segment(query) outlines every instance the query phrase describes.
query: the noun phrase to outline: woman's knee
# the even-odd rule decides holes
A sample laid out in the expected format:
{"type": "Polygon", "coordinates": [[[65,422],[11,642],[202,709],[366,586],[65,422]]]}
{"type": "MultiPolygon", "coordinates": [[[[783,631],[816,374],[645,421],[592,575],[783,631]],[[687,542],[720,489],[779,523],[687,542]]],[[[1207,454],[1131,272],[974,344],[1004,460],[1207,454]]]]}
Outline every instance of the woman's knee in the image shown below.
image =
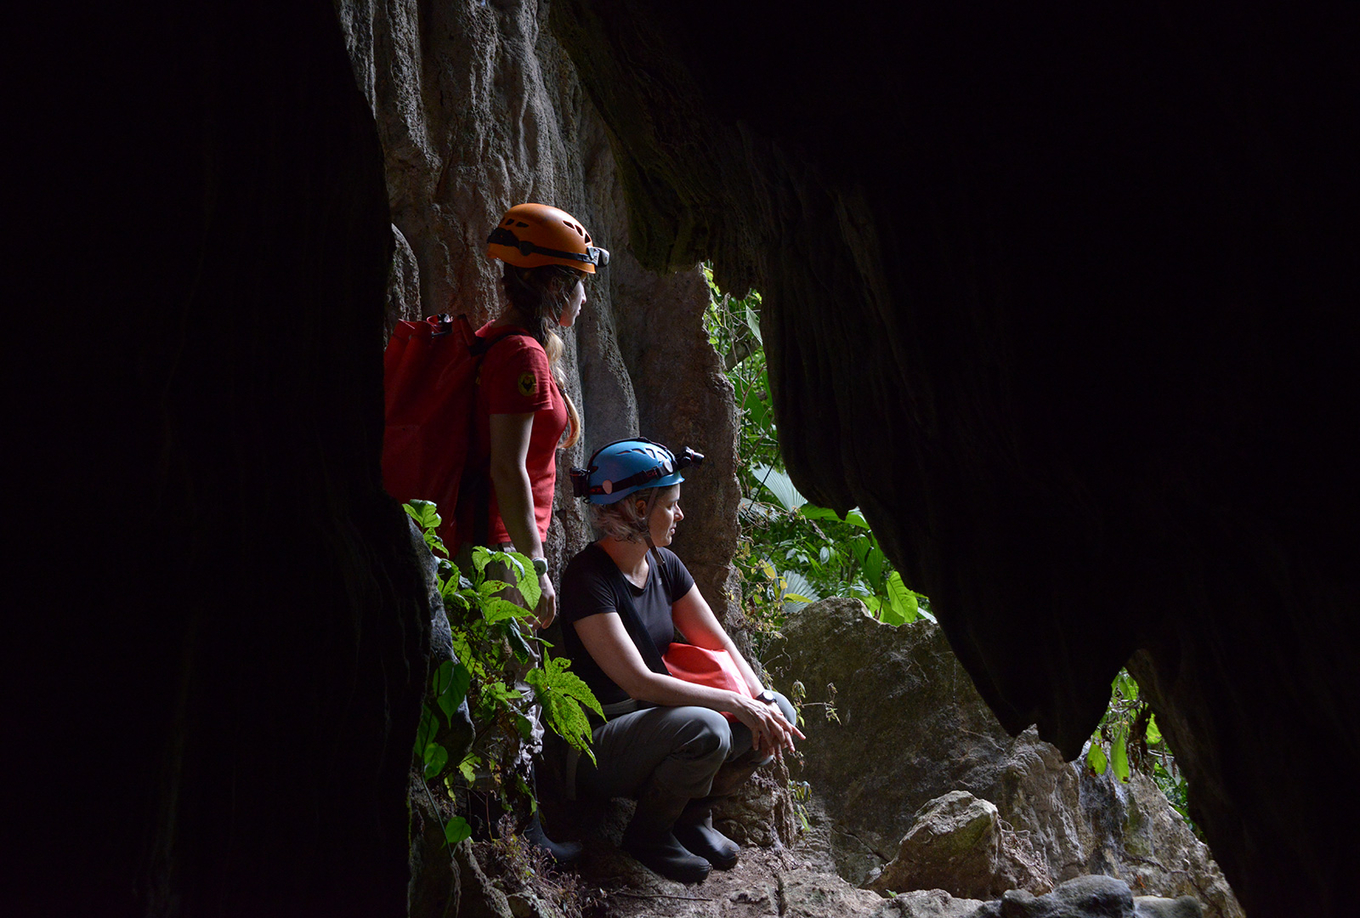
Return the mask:
{"type": "Polygon", "coordinates": [[[730,752],[733,740],[730,724],[722,714],[706,708],[686,706],[672,709],[670,716],[675,723],[673,754],[683,758],[699,760],[711,760],[720,764],[730,752]]]}

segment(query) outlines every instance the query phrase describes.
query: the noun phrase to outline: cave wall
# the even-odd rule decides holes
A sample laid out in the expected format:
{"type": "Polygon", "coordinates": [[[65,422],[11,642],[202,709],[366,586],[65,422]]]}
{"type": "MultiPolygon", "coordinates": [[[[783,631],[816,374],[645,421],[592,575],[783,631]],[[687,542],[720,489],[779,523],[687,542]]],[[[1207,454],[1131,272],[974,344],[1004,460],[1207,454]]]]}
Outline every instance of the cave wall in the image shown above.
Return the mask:
{"type": "Polygon", "coordinates": [[[552,18],[613,138],[642,263],[660,270],[710,257],[725,289],[759,288],[781,446],[796,484],[815,502],[839,509],[859,505],[911,585],[929,594],[952,646],[1003,725],[1014,734],[1032,723],[1072,758],[1104,710],[1113,673],[1129,659],[1191,781],[1191,808],[1250,915],[1341,914],[1356,806],[1337,793],[1332,763],[1360,752],[1350,700],[1360,696],[1353,650],[1338,635],[1355,611],[1356,485],[1349,471],[1357,437],[1343,406],[1356,385],[1355,172],[1355,12],[1337,6],[1296,13],[1250,4],[1225,17],[1174,10],[879,9],[860,4],[787,15],[771,5],[658,7],[624,0],[562,0],[552,18]]]}
{"type": "Polygon", "coordinates": [[[675,544],[720,615],[737,610],[726,597],[736,536],[735,422],[731,391],[699,322],[709,296],[701,275],[691,263],[676,273],[645,269],[632,254],[630,225],[613,156],[602,122],[580,87],[573,64],[547,26],[547,4],[514,2],[439,4],[412,1],[384,4],[336,0],[358,85],[372,107],[383,146],[394,233],[410,249],[419,283],[398,280],[388,322],[442,311],[469,312],[479,324],[501,309],[500,262],[485,258],[485,237],[507,207],[528,200],[554,204],[575,215],[612,255],[611,264],[588,282],[588,302],[574,329],[563,331],[568,391],[582,413],[585,434],[577,446],[560,454],[554,524],[548,537],[549,563],[555,572],[591,538],[581,503],[572,497],[566,467],[583,465],[598,446],[639,434],[677,448],[691,444],[710,459],[685,485],[686,518],[675,544]]]}

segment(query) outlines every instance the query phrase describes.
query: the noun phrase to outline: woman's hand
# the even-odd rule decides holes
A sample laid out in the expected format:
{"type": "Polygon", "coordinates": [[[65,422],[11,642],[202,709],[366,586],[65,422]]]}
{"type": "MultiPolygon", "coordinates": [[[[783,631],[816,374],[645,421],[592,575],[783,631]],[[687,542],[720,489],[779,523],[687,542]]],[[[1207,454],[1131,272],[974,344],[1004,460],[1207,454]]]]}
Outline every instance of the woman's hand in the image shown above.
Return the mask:
{"type": "Polygon", "coordinates": [[[550,577],[546,572],[539,576],[539,584],[541,592],[535,612],[537,617],[536,626],[541,629],[546,628],[555,620],[557,603],[554,587],[550,577]]]}
{"type": "Polygon", "coordinates": [[[785,751],[794,752],[794,738],[806,738],[795,725],[788,723],[777,705],[767,704],[745,695],[734,692],[731,713],[752,732],[752,746],[759,755],[782,755],[785,751]]]}

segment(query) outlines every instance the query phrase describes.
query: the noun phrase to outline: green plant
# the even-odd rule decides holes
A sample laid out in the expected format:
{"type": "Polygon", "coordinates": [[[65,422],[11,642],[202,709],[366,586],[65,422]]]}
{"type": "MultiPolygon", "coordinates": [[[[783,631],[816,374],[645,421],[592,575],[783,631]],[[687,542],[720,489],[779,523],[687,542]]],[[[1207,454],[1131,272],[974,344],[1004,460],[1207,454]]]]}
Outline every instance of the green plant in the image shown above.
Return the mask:
{"type": "MultiPolygon", "coordinates": [[[[532,736],[533,704],[540,705],[544,724],[592,759],[588,710],[602,716],[601,704],[564,658],[549,656],[550,644],[523,625],[533,617],[533,611],[508,598],[518,592],[528,607],[536,606],[541,591],[529,558],[521,554],[474,547],[469,571],[459,571],[434,529],[441,523],[434,503],[413,499],[404,509],[419,525],[436,560],[439,591],[451,631],[455,659],[443,662],[434,672],[418,731],[416,748],[427,782],[441,782],[452,792],[460,780],[467,786],[487,786],[505,803],[518,794],[536,806],[526,775],[522,744],[532,736]],[[473,723],[473,736],[467,750],[451,748],[439,738],[454,726],[455,716],[466,701],[473,723]]],[[[451,844],[466,838],[470,828],[460,816],[446,824],[446,836],[451,844]]]]}
{"type": "Polygon", "coordinates": [[[1110,705],[1088,744],[1086,762],[1095,774],[1102,774],[1111,769],[1120,781],[1127,782],[1135,771],[1150,776],[1172,805],[1199,836],[1200,830],[1189,817],[1186,781],[1156,723],[1155,717],[1132,676],[1122,669],[1113,681],[1110,705]]]}
{"type": "Polygon", "coordinates": [[[785,470],[780,453],[759,320],[761,297],[755,292],[738,299],[718,290],[709,267],[704,268],[711,295],[704,322],[711,342],[722,358],[740,412],[738,455],[743,493],[740,514],[743,532],[734,561],[742,578],[744,611],[759,650],[770,635],[777,634],[786,614],[819,599],[835,596],[859,597],[879,620],[898,626],[924,616],[933,620],[926,597],[909,589],[887,558],[862,513],[854,508],[842,518],[831,510],[811,505],[798,491],[785,470]]]}

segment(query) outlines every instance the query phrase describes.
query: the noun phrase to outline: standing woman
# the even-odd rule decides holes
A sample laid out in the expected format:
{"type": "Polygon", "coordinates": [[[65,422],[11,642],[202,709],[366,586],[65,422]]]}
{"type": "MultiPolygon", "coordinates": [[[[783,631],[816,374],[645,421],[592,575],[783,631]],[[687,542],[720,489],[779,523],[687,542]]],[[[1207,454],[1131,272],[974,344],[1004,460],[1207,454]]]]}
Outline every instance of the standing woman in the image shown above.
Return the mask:
{"type": "Polygon", "coordinates": [[[577,555],[562,574],[563,647],[575,670],[601,701],[607,721],[593,729],[592,746],[596,761],[576,759],[574,787],[592,797],[635,797],[638,806],[622,840],[623,849],[661,875],[683,882],[701,882],[712,868],[729,869],[737,863],[738,846],[713,828],[711,812],[716,798],[732,793],[754,770],[801,739],[789,701],[764,687],[717,619],[682,562],[667,548],[684,513],[680,509],[681,466],[703,458],[687,451],[680,463],[666,447],[639,438],[612,443],[596,452],[586,470],[572,470],[575,492],[589,500],[592,522],[600,538],[577,555]],[[673,677],[663,659],[678,630],[686,642],[713,651],[727,651],[747,691],[711,687],[673,677]]]}
{"type": "Polygon", "coordinates": [[[608,263],[609,252],[593,246],[590,234],[568,213],[552,206],[530,203],[512,206],[489,237],[487,255],[504,262],[502,283],[508,306],[475,334],[496,344],[487,350],[479,372],[476,400],[476,433],[468,468],[485,474],[464,475],[464,480],[490,491],[459,498],[458,532],[475,534],[476,542],[504,550],[512,548],[532,559],[542,592],[536,611],[538,627],[547,627],[556,615],[556,595],[549,576],[544,546],[550,522],[556,481],[556,449],[573,445],[580,437],[580,417],[564,389],[560,360],[564,345],[553,329],[572,326],[585,302],[584,278],[608,263]]]}

